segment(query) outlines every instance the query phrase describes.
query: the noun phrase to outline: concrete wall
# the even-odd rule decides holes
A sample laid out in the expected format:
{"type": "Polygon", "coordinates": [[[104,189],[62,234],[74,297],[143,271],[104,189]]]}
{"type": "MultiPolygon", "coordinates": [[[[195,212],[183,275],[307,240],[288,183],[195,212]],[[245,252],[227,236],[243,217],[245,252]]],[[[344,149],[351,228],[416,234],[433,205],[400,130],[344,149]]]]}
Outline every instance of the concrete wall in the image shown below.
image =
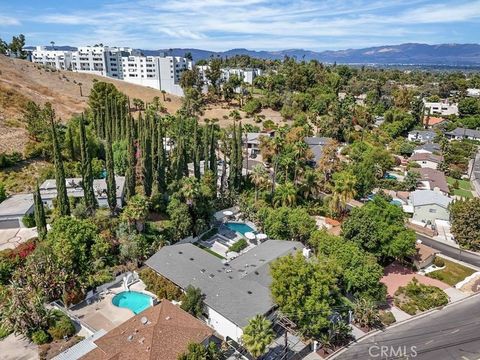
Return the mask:
{"type": "Polygon", "coordinates": [[[207,323],[216,330],[219,334],[225,338],[229,337],[239,343],[240,338],[243,333],[242,329],[235,324],[230,321],[214,310],[207,306],[208,316],[207,323]]]}
{"type": "Polygon", "coordinates": [[[436,204],[427,204],[429,205],[415,206],[414,209],[413,219],[417,221],[425,223],[429,221],[433,224],[437,218],[439,220],[444,220],[448,221],[450,218],[450,214],[447,209],[436,204]]]}

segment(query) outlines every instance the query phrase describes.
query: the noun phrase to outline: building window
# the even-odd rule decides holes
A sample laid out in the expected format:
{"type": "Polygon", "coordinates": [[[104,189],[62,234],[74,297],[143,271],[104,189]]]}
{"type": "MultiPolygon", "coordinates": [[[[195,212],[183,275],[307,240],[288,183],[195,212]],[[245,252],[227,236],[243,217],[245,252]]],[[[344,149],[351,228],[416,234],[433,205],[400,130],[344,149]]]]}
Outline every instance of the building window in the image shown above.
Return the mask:
{"type": "Polygon", "coordinates": [[[429,211],[429,213],[435,213],[438,211],[436,209],[430,208],[429,211]]]}

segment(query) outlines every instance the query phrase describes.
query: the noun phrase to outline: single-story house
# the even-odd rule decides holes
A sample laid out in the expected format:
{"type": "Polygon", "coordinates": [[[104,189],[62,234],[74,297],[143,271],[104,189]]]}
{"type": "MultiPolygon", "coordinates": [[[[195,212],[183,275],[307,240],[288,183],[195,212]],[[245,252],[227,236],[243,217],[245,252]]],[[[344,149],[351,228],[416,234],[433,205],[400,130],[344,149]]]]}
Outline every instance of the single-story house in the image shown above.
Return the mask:
{"type": "Polygon", "coordinates": [[[68,349],[55,358],[59,360],[72,360],[76,359],[87,360],[103,360],[124,359],[147,360],[153,359],[158,360],[174,360],[187,351],[189,343],[200,343],[206,345],[213,339],[214,331],[204,323],[167,300],[162,300],[159,304],[151,307],[133,317],[106,333],[102,332],[100,337],[88,338],[68,349]]]}
{"type": "Polygon", "coordinates": [[[436,220],[441,220],[450,221],[450,213],[448,207],[452,200],[452,199],[444,195],[440,192],[429,190],[417,190],[411,193],[410,198],[413,208],[413,220],[421,223],[430,224],[434,224],[436,220]]]}
{"type": "Polygon", "coordinates": [[[409,141],[431,142],[433,142],[434,138],[436,137],[436,133],[434,131],[428,130],[415,130],[410,132],[409,132],[407,137],[409,141]]]}
{"type": "Polygon", "coordinates": [[[421,153],[440,154],[441,154],[441,147],[439,144],[433,143],[426,143],[416,147],[413,152],[414,154],[421,153]]]}
{"type": "Polygon", "coordinates": [[[451,140],[460,140],[464,139],[473,140],[480,140],[480,130],[476,130],[463,128],[457,128],[451,132],[447,132],[446,131],[445,136],[451,140]]]}
{"type": "Polygon", "coordinates": [[[429,115],[425,115],[427,116],[424,116],[423,121],[424,126],[428,128],[438,125],[444,122],[445,120],[445,118],[439,117],[434,117],[429,115]]]}
{"type": "Polygon", "coordinates": [[[313,157],[311,160],[311,164],[312,166],[316,166],[322,156],[323,152],[323,147],[333,141],[333,139],[328,137],[305,137],[304,140],[305,142],[309,147],[313,155],[313,157]]]}
{"type": "MultiPolygon", "coordinates": [[[[34,205],[33,194],[17,194],[9,197],[0,203],[0,229],[17,228],[23,227],[22,218],[26,215],[33,213],[34,209],[34,205]]],[[[40,185],[40,193],[45,207],[53,208],[53,200],[57,198],[56,179],[48,179],[40,185]]],[[[106,191],[107,187],[105,179],[94,179],[93,185],[97,201],[100,207],[104,207],[108,206],[107,195],[106,191]]],[[[81,178],[66,178],[67,197],[83,198],[83,189],[81,186],[81,178]]],[[[117,206],[123,207],[125,177],[115,176],[117,191],[116,190],[117,199],[117,206]]]]}
{"type": "Polygon", "coordinates": [[[448,195],[450,191],[449,189],[447,180],[445,174],[441,171],[429,168],[413,168],[412,171],[418,173],[420,176],[420,181],[421,185],[418,189],[432,190],[439,191],[443,193],[444,195],[448,195]]]}
{"type": "Polygon", "coordinates": [[[421,168],[426,168],[437,169],[439,165],[443,162],[444,159],[443,156],[430,153],[415,153],[410,157],[409,161],[411,161],[415,162],[420,165],[421,168]]]}
{"type": "Polygon", "coordinates": [[[221,336],[230,338],[238,342],[248,321],[257,314],[268,316],[274,311],[274,304],[271,298],[269,287],[271,283],[270,268],[270,263],[276,259],[303,249],[303,245],[298,242],[288,241],[268,240],[228,262],[223,261],[210,253],[190,243],[173,245],[164,247],[146,261],[146,265],[184,290],[190,285],[200,288],[204,296],[204,301],[208,318],[207,323],[217,331],[221,336]]]}
{"type": "Polygon", "coordinates": [[[433,264],[436,255],[440,252],[436,250],[421,243],[417,242],[416,245],[416,253],[410,258],[417,269],[423,269],[433,264]]]}

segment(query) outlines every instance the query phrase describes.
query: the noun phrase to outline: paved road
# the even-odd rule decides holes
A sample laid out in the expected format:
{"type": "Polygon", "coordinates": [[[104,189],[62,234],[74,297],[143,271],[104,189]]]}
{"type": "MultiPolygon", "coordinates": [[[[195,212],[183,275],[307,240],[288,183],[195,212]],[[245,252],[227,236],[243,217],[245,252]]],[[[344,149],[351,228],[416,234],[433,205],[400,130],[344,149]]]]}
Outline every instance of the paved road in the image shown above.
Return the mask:
{"type": "Polygon", "coordinates": [[[461,302],[447,307],[442,310],[429,314],[422,318],[410,321],[379,333],[351,346],[347,351],[340,354],[334,358],[340,360],[363,359],[396,359],[441,360],[459,359],[468,360],[480,359],[480,314],[480,294],[461,302]],[[384,351],[382,355],[382,345],[384,351]]]}
{"type": "Polygon", "coordinates": [[[441,242],[432,239],[423,235],[417,234],[417,239],[420,239],[424,244],[437,250],[441,251],[441,253],[449,257],[456,259],[475,266],[480,267],[480,255],[477,255],[470,252],[453,247],[441,242]]]}

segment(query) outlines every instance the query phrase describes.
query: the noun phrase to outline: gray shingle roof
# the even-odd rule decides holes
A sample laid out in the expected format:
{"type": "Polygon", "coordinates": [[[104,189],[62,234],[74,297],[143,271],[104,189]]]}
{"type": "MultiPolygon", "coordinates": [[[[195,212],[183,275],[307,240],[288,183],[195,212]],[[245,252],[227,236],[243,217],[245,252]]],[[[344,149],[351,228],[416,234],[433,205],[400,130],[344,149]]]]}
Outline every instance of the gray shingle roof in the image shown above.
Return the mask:
{"type": "Polygon", "coordinates": [[[472,137],[480,138],[480,131],[478,130],[469,129],[461,128],[456,128],[455,130],[446,133],[447,135],[463,137],[465,136],[472,137]]]}
{"type": "Polygon", "coordinates": [[[220,259],[192,244],[180,244],[163,247],[146,262],[148,266],[184,289],[190,285],[200,288],[205,296],[205,303],[211,308],[240,327],[246,326],[249,319],[258,314],[264,314],[272,308],[273,304],[270,294],[269,286],[271,281],[269,273],[269,263],[279,257],[303,248],[301,243],[288,241],[268,240],[225,265],[220,259]]]}
{"type": "Polygon", "coordinates": [[[447,208],[452,199],[436,191],[428,190],[417,190],[412,192],[410,198],[411,196],[412,203],[414,207],[419,206],[434,204],[447,208]]]}
{"type": "Polygon", "coordinates": [[[331,140],[332,142],[332,138],[326,137],[305,137],[304,140],[308,145],[323,145],[321,146],[328,144],[331,140]]]}

